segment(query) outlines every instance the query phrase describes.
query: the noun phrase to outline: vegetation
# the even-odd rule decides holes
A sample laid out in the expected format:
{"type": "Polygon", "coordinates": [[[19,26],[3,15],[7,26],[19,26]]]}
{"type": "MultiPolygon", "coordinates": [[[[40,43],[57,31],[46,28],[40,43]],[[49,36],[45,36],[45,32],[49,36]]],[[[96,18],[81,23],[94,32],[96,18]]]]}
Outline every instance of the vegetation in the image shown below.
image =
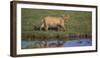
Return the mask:
{"type": "Polygon", "coordinates": [[[22,39],[25,40],[23,39],[28,40],[26,39],[31,40],[40,39],[42,40],[55,38],[55,39],[59,38],[57,39],[66,39],[67,37],[78,36],[87,37],[91,37],[92,29],[92,14],[91,12],[83,11],[76,11],[62,10],[51,10],[37,9],[32,9],[22,8],[21,13],[21,17],[22,15],[21,19],[22,19],[21,23],[22,29],[21,27],[22,33],[21,31],[22,35],[22,39]],[[50,30],[46,32],[47,31],[41,31],[39,30],[41,23],[41,17],[46,16],[49,15],[53,15],[58,16],[65,15],[69,15],[70,17],[67,22],[66,20],[65,23],[66,32],[61,31],[57,31],[50,29],[50,30]]]}

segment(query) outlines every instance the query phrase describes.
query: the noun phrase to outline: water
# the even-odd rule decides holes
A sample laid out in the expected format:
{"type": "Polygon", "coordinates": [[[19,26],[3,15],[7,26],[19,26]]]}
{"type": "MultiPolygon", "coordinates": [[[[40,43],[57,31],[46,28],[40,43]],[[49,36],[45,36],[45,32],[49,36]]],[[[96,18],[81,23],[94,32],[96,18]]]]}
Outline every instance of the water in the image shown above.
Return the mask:
{"type": "Polygon", "coordinates": [[[82,40],[78,40],[66,41],[67,42],[63,45],[66,47],[70,47],[77,46],[92,46],[92,40],[88,39],[80,39],[82,40]]]}
{"type": "MultiPolygon", "coordinates": [[[[46,45],[47,44],[46,48],[47,47],[59,47],[57,46],[62,47],[70,47],[83,46],[92,46],[92,40],[90,39],[85,39],[81,38],[83,39],[76,40],[62,41],[52,40],[54,41],[47,41],[46,45]]],[[[44,41],[28,41],[22,40],[21,45],[22,49],[36,48],[44,48],[45,46],[44,47],[45,43],[44,41]]]]}

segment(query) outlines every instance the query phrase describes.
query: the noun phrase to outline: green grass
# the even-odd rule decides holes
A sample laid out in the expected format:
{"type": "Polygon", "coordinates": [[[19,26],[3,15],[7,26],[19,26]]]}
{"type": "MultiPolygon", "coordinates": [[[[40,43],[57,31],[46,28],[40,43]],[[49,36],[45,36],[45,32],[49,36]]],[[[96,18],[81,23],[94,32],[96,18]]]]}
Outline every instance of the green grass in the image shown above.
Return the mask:
{"type": "Polygon", "coordinates": [[[92,13],[91,12],[81,11],[75,11],[61,10],[50,10],[36,9],[32,9],[22,8],[21,16],[23,17],[21,17],[22,21],[21,19],[22,24],[21,22],[22,30],[21,28],[22,32],[22,39],[28,38],[26,39],[30,38],[34,38],[32,39],[37,38],[53,38],[54,36],[54,38],[58,36],[63,38],[64,34],[66,36],[68,34],[86,34],[91,35],[92,31],[91,32],[92,28],[92,13]],[[59,32],[52,30],[46,31],[48,32],[42,31],[40,31],[39,28],[41,24],[40,25],[41,19],[41,17],[46,16],[48,15],[56,15],[54,16],[69,15],[70,16],[69,20],[65,22],[65,24],[66,32],[59,31],[59,32]]]}

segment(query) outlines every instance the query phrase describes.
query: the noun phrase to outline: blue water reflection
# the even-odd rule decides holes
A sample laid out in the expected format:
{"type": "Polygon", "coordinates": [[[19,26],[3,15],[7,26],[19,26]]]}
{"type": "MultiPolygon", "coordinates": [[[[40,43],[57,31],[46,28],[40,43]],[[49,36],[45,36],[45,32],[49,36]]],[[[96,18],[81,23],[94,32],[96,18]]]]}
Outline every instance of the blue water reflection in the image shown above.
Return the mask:
{"type": "MultiPolygon", "coordinates": [[[[82,38],[82,39],[75,40],[61,41],[56,40],[48,41],[47,42],[48,47],[58,47],[58,45],[64,47],[69,47],[82,46],[92,46],[92,40],[87,38],[86,39],[82,38]]],[[[30,41],[22,40],[21,44],[21,48],[23,49],[36,48],[40,48],[45,46],[42,46],[46,44],[45,43],[44,41],[30,41]],[[42,45],[41,46],[41,44],[42,44],[42,45]]]]}

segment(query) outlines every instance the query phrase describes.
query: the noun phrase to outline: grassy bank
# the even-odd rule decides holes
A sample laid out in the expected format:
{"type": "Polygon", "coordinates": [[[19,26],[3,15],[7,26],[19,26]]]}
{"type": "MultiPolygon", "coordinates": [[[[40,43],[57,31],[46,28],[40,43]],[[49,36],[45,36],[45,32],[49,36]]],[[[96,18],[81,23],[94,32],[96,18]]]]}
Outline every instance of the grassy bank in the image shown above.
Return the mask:
{"type": "Polygon", "coordinates": [[[41,31],[42,32],[36,31],[32,31],[34,32],[29,32],[23,33],[22,38],[24,40],[57,40],[55,39],[62,40],[72,40],[76,38],[78,39],[83,38],[91,38],[91,34],[84,34],[80,33],[82,34],[78,33],[76,33],[72,34],[74,33],[66,34],[66,32],[60,32],[52,31],[54,32],[48,31],[47,32],[41,31]]]}

